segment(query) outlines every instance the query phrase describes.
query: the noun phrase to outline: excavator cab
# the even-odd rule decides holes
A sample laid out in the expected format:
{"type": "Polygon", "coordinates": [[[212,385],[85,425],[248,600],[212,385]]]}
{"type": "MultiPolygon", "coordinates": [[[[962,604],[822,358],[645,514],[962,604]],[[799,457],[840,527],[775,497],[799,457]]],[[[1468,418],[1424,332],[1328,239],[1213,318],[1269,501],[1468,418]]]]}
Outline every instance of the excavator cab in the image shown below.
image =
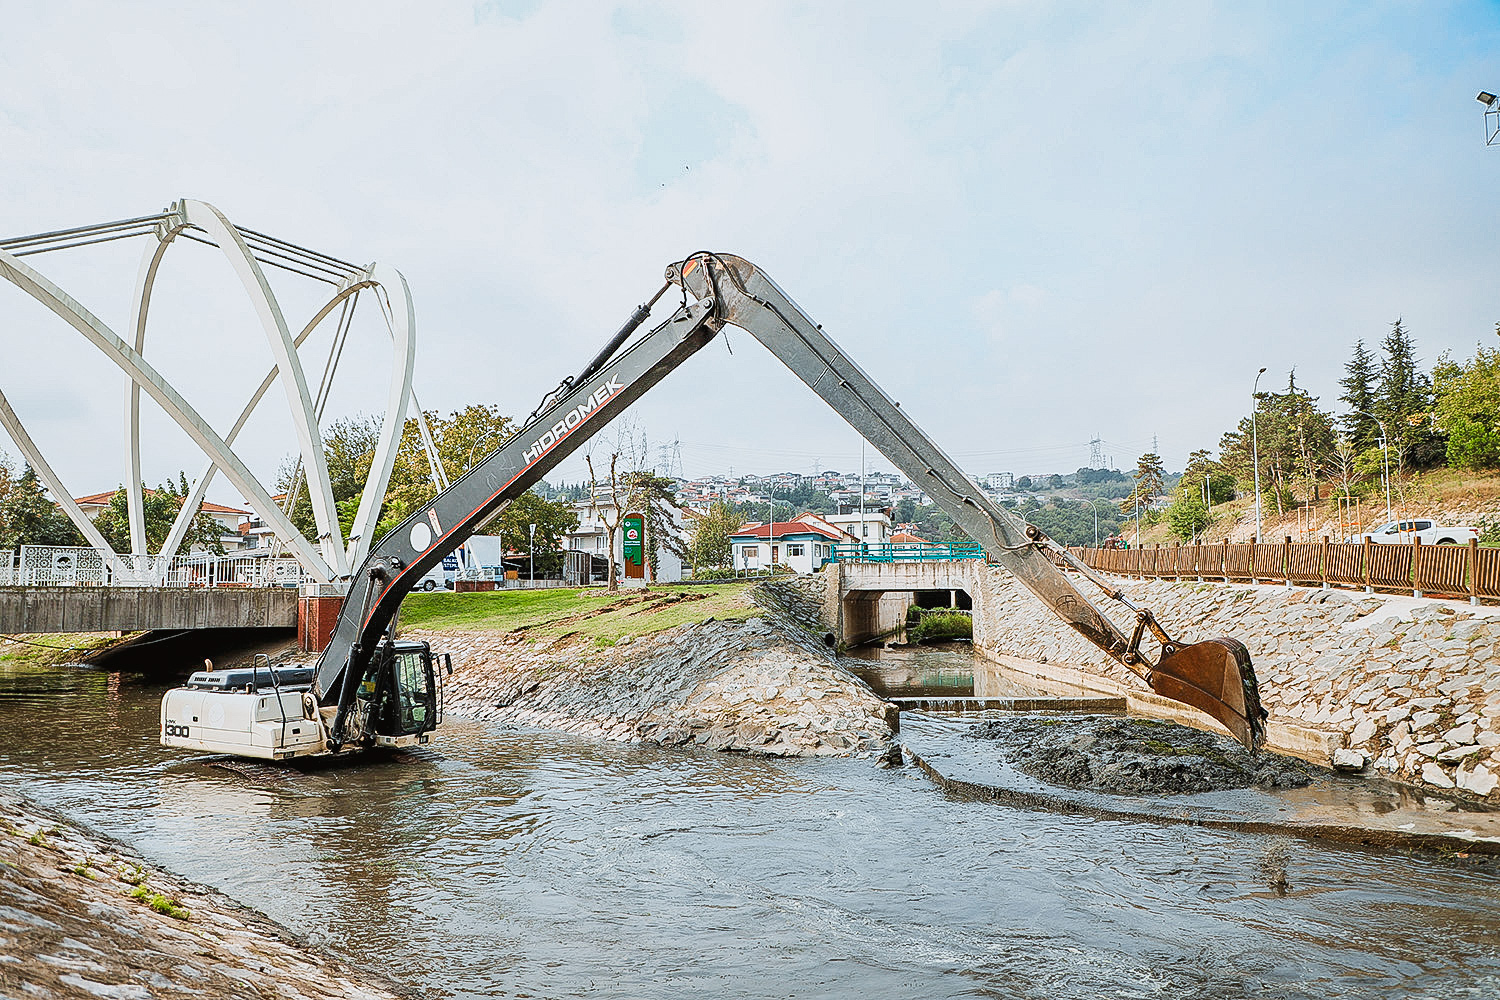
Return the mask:
{"type": "Polygon", "coordinates": [[[441,720],[440,675],[434,668],[433,656],[428,643],[383,641],[378,647],[355,694],[354,716],[360,723],[355,730],[376,747],[398,747],[426,744],[441,720]]]}

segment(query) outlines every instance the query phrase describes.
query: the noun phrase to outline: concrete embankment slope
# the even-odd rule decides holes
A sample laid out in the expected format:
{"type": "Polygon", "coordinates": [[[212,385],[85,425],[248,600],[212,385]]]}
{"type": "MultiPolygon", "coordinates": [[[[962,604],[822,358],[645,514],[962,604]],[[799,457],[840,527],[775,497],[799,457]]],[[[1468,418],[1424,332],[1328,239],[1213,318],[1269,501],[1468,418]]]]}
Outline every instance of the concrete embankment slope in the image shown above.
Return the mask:
{"type": "Polygon", "coordinates": [[[884,751],[895,731],[897,712],[841,667],[821,641],[817,626],[818,601],[807,598],[795,582],[758,588],[752,599],[761,605],[750,618],[696,621],[660,631],[624,636],[607,646],[585,635],[536,636],[535,629],[444,631],[403,630],[403,637],[425,639],[454,658],[454,673],[446,688],[448,710],[463,717],[558,729],[616,740],[670,746],[692,743],[716,749],[779,756],[854,755],[884,751]]]}
{"type": "MultiPolygon", "coordinates": [[[[1187,642],[1224,635],[1244,641],[1254,660],[1270,722],[1271,747],[1326,764],[1334,749],[1353,749],[1364,756],[1374,774],[1500,803],[1500,609],[1474,608],[1461,604],[1330,590],[1112,579],[1132,600],[1152,609],[1174,637],[1187,642]]],[[[1133,710],[1170,715],[1170,705],[1144,692],[1141,683],[1062,623],[1005,571],[988,567],[980,573],[975,628],[975,646],[1010,670],[1128,695],[1133,710]]]]}
{"type": "Polygon", "coordinates": [[[0,996],[142,1000],[281,997],[290,1000],[390,1000],[407,994],[328,955],[303,945],[289,932],[217,893],[147,864],[124,847],[70,825],[49,812],[6,792],[0,792],[0,996]]]}

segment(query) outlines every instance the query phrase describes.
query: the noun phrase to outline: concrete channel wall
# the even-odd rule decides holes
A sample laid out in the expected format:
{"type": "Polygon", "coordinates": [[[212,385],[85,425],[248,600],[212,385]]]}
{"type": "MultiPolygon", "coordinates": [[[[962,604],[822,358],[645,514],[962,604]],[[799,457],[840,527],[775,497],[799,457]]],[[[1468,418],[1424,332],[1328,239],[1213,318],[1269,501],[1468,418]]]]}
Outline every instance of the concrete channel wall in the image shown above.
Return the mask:
{"type": "MultiPolygon", "coordinates": [[[[1131,600],[1152,609],[1171,635],[1183,642],[1228,635],[1241,640],[1252,654],[1268,719],[1271,747],[1325,764],[1339,748],[1358,751],[1371,772],[1414,784],[1500,800],[1500,609],[1471,607],[1467,603],[1329,590],[1231,584],[1204,584],[1111,578],[1131,600]]],[[[1149,693],[1139,681],[1053,615],[1043,603],[1000,568],[983,566],[976,574],[975,647],[1005,666],[1047,682],[1080,684],[1127,695],[1132,711],[1179,718],[1186,710],[1149,693]]],[[[1102,596],[1096,602],[1124,627],[1131,619],[1102,596]]],[[[1080,579],[1079,584],[1092,599],[1099,591],[1080,579]]],[[[1218,726],[1194,712],[1202,729],[1218,726]]]]}
{"type": "MultiPolygon", "coordinates": [[[[1132,601],[1152,609],[1171,636],[1186,643],[1226,635],[1244,642],[1253,658],[1268,719],[1270,748],[1326,765],[1337,750],[1356,750],[1372,774],[1500,802],[1500,608],[1474,607],[1465,602],[1277,586],[1111,578],[1132,601]]],[[[1083,690],[1126,697],[1131,711],[1217,730],[1208,716],[1153,694],[1142,682],[1074,631],[1005,570],[969,559],[904,577],[887,566],[844,564],[823,571],[823,617],[849,643],[887,623],[865,614],[871,595],[888,586],[889,617],[902,613],[911,596],[895,589],[964,589],[973,601],[974,647],[1010,674],[1024,676],[1040,689],[1058,693],[1083,690]]],[[[1134,617],[1088,582],[1074,576],[1076,584],[1128,634],[1134,617]]]]}
{"type": "Polygon", "coordinates": [[[57,587],[0,587],[0,633],[23,633],[128,631],[163,629],[297,627],[298,593],[291,588],[211,588],[57,587]]]}

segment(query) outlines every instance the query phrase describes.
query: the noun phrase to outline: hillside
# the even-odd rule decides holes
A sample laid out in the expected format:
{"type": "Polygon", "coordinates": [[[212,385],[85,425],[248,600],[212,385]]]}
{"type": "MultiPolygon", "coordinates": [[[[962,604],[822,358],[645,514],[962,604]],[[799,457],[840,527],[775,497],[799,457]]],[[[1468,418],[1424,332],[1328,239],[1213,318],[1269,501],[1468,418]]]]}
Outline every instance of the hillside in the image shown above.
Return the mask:
{"type": "MultiPolygon", "coordinates": [[[[1484,523],[1500,523],[1500,475],[1440,469],[1393,480],[1391,502],[1395,517],[1429,517],[1443,525],[1468,525],[1483,530],[1484,523]]],[[[1341,519],[1339,505],[1328,497],[1326,485],[1323,499],[1307,508],[1297,508],[1278,514],[1272,499],[1263,494],[1263,538],[1279,540],[1289,535],[1296,541],[1316,541],[1325,535],[1337,540],[1386,522],[1385,496],[1373,492],[1359,501],[1360,520],[1341,519]]],[[[1250,541],[1255,535],[1254,494],[1248,492],[1235,500],[1212,508],[1216,520],[1204,535],[1211,540],[1250,541]]],[[[1164,523],[1141,527],[1141,544],[1170,544],[1179,540],[1164,523]]],[[[1122,527],[1121,535],[1133,540],[1133,522],[1122,527]]]]}

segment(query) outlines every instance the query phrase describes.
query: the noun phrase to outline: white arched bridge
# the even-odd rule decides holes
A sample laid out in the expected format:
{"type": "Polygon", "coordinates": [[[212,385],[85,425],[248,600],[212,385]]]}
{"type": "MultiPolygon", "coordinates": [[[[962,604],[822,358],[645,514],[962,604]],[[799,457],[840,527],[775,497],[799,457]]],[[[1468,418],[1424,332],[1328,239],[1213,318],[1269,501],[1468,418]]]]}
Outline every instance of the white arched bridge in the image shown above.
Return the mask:
{"type": "MultiPolygon", "coordinates": [[[[238,491],[295,565],[233,584],[299,582],[340,592],[368,551],[409,412],[416,418],[434,478],[441,489],[447,482],[412,387],[416,324],[410,291],[400,271],[379,262],[361,266],[233,223],[210,203],[185,199],[156,214],[0,240],[0,277],[49,309],[60,321],[59,336],[79,336],[119,369],[123,391],[122,473],[127,502],[130,552],[116,553],[77,502],[3,393],[12,370],[0,375],[0,425],[88,544],[68,559],[72,574],[67,581],[32,577],[8,564],[9,554],[0,555],[0,584],[76,583],[85,564],[98,569],[88,580],[119,588],[171,589],[185,581],[172,573],[192,521],[213,481],[221,475],[238,491]],[[272,362],[230,425],[216,428],[147,360],[152,299],[168,248],[189,241],[217,248],[232,270],[269,345],[272,362]],[[324,451],[321,422],[361,295],[375,301],[391,344],[393,362],[385,391],[385,407],[374,459],[346,540],[341,527],[324,451]],[[203,453],[203,465],[159,550],[148,552],[141,468],[141,393],[151,398],[203,453]],[[117,331],[41,271],[35,257],[128,238],[144,242],[127,327],[117,331]],[[293,526],[288,511],[234,450],[235,441],[272,389],[279,386],[295,429],[297,468],[288,497],[296,497],[305,478],[318,537],[312,542],[293,526]],[[300,325],[290,322],[266,277],[267,267],[289,272],[330,287],[326,298],[300,325]],[[302,352],[311,335],[332,318],[335,326],[327,356],[315,361],[322,374],[314,383],[302,352]]],[[[39,596],[0,595],[0,631],[31,631],[204,626],[203,617],[226,619],[218,624],[252,624],[242,612],[201,610],[188,621],[149,620],[174,616],[152,612],[143,596],[113,602],[122,610],[111,615],[105,595],[72,595],[73,603],[98,605],[97,613],[37,611],[39,596]]],[[[196,573],[191,582],[200,585],[215,577],[196,573]]],[[[48,598],[63,609],[68,594],[48,598]]]]}

